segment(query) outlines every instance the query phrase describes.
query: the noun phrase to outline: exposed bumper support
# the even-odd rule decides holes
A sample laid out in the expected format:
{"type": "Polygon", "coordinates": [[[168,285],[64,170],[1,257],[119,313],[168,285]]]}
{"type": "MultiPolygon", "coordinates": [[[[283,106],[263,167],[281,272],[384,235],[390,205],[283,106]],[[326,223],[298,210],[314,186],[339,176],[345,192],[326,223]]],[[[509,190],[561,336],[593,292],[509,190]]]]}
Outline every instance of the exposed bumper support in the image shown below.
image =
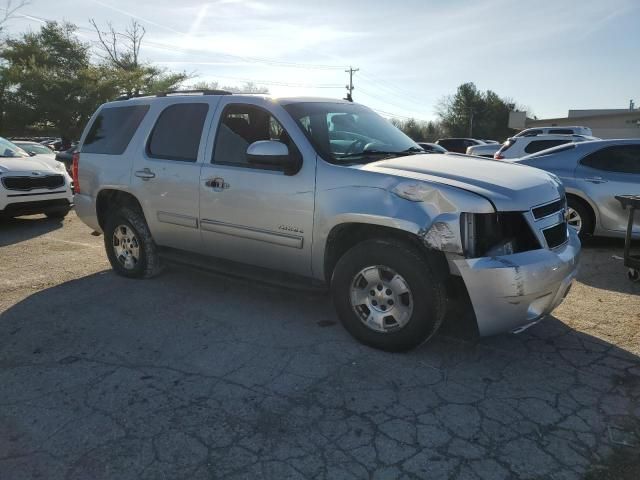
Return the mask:
{"type": "Polygon", "coordinates": [[[474,309],[480,335],[489,335],[517,330],[540,319],[548,314],[562,302],[567,293],[576,274],[580,249],[580,242],[573,229],[569,229],[569,241],[564,245],[554,250],[542,249],[509,255],[470,259],[457,259],[453,260],[465,283],[474,309]]]}

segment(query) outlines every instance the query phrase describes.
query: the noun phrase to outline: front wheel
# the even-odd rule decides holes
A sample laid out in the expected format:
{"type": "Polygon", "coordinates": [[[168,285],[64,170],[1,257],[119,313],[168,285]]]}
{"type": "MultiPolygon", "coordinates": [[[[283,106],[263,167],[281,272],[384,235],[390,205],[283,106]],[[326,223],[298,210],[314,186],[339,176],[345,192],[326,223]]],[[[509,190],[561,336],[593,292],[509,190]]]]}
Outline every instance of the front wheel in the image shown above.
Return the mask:
{"type": "Polygon", "coordinates": [[[592,216],[590,212],[583,202],[577,200],[572,197],[568,197],[567,216],[567,221],[568,225],[574,228],[576,232],[582,240],[593,232],[593,223],[592,216]]]}
{"type": "Polygon", "coordinates": [[[341,257],[334,270],[331,285],[334,302],[339,318],[347,330],[362,343],[385,351],[404,351],[412,349],[426,341],[436,333],[444,318],[446,301],[445,294],[445,276],[438,266],[410,244],[394,240],[370,240],[358,244],[341,257]]]}
{"type": "Polygon", "coordinates": [[[120,275],[131,278],[149,278],[158,274],[161,270],[161,264],[157,249],[142,213],[135,209],[127,207],[122,207],[107,219],[104,231],[104,238],[106,253],[113,269],[120,275]]]}

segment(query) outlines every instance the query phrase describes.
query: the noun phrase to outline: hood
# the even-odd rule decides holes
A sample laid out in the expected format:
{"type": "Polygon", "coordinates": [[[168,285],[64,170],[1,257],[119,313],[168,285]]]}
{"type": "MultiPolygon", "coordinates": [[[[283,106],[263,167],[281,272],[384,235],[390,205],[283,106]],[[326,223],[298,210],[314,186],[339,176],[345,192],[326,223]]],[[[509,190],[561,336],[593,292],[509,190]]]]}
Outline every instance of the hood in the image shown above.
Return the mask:
{"type": "Polygon", "coordinates": [[[523,165],[489,159],[452,154],[431,154],[427,155],[415,155],[385,160],[364,165],[361,169],[423,181],[445,184],[475,193],[489,199],[499,211],[527,211],[533,206],[556,200],[562,195],[562,185],[558,180],[545,171],[523,165]]]}
{"type": "Polygon", "coordinates": [[[47,173],[65,173],[64,165],[46,155],[37,155],[30,157],[0,157],[0,173],[13,172],[30,172],[35,171],[47,173]]]}

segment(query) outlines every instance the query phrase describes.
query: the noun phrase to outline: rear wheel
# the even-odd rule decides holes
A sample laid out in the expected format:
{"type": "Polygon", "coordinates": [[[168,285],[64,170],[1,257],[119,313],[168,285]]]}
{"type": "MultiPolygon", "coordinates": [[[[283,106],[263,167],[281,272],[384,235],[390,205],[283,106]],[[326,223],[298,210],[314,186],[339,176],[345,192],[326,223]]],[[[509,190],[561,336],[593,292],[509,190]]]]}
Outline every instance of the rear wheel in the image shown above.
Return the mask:
{"type": "Polygon", "coordinates": [[[331,284],[332,293],[337,312],[345,328],[357,339],[364,344],[387,351],[404,351],[414,348],[432,337],[443,322],[445,311],[445,275],[418,250],[409,244],[394,240],[370,240],[357,245],[342,256],[335,267],[331,284]]]}
{"type": "Polygon", "coordinates": [[[593,217],[589,208],[581,201],[573,197],[568,197],[567,201],[568,205],[567,212],[567,222],[569,226],[573,227],[581,238],[583,238],[593,233],[593,217]]]}
{"type": "Polygon", "coordinates": [[[128,207],[122,207],[107,219],[104,234],[105,249],[112,268],[120,275],[132,278],[150,278],[161,272],[161,264],[157,249],[142,213],[135,209],[128,207]]]}

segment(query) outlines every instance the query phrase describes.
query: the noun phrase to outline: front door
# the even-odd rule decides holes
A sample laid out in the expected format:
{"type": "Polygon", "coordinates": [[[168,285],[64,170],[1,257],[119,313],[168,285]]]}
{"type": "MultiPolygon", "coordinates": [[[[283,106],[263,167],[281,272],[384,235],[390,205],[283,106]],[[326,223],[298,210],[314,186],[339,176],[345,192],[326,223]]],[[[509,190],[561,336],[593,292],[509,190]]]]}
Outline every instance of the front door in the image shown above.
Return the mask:
{"type": "Polygon", "coordinates": [[[147,222],[155,242],[159,245],[195,251],[199,250],[201,241],[198,226],[198,188],[201,164],[197,159],[204,154],[204,144],[201,140],[203,129],[209,110],[209,104],[204,101],[192,101],[157,106],[162,110],[153,117],[158,119],[150,129],[144,152],[136,156],[132,177],[132,187],[143,208],[147,222]]]}
{"type": "Polygon", "coordinates": [[[300,131],[282,108],[261,98],[234,102],[233,96],[222,99],[214,120],[208,153],[210,161],[203,164],[200,179],[200,224],[203,248],[207,255],[305,276],[311,275],[311,253],[315,184],[315,154],[300,131]],[[300,155],[302,160],[300,171],[292,175],[285,175],[284,171],[248,164],[246,150],[250,144],[260,140],[276,140],[287,144],[291,155],[300,155]]]}
{"type": "MultiPolygon", "coordinates": [[[[615,195],[634,194],[640,194],[640,145],[628,144],[622,144],[604,148],[590,154],[581,160],[576,169],[576,183],[598,207],[601,226],[607,230],[619,232],[626,231],[628,220],[628,210],[623,210],[621,204],[615,199],[615,195]]],[[[640,225],[636,223],[633,229],[633,233],[640,233],[640,225]]]]}

